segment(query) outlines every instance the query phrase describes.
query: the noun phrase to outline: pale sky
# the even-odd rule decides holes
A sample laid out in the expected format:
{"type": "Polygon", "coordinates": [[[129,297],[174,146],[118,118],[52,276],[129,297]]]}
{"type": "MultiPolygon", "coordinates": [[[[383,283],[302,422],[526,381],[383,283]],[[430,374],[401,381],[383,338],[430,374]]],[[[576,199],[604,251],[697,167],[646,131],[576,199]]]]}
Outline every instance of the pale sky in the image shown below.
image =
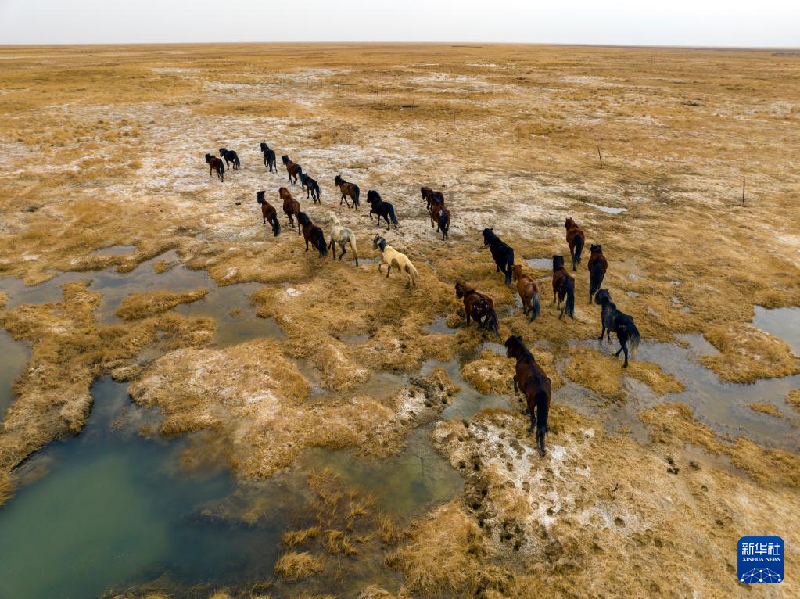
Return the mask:
{"type": "Polygon", "coordinates": [[[464,41],[583,44],[800,47],[800,0],[483,0],[394,0],[387,2],[376,0],[157,0],[0,0],[0,44],[136,43],[193,42],[372,41],[464,41]]]}

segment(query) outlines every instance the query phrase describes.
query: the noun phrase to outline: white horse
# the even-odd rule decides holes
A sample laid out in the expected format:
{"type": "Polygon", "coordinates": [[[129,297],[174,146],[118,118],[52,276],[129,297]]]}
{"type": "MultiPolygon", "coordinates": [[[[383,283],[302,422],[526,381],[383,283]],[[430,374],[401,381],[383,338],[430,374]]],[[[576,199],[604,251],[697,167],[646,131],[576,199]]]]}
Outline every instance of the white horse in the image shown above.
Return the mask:
{"type": "Polygon", "coordinates": [[[379,272],[382,272],[381,268],[383,264],[387,265],[387,272],[386,277],[388,278],[391,267],[394,267],[401,272],[405,272],[409,279],[407,286],[416,286],[416,278],[418,274],[417,270],[407,256],[397,251],[392,247],[387,245],[385,239],[377,235],[373,241],[373,245],[374,249],[380,249],[382,253],[382,261],[378,266],[379,272]]]}
{"type": "Polygon", "coordinates": [[[338,242],[341,252],[339,256],[340,261],[346,252],[344,244],[349,243],[353,252],[356,266],[358,266],[357,245],[356,238],[351,229],[342,227],[338,218],[334,212],[329,211],[328,216],[331,226],[329,249],[333,250],[332,254],[335,260],[336,254],[334,244],[338,242]]]}

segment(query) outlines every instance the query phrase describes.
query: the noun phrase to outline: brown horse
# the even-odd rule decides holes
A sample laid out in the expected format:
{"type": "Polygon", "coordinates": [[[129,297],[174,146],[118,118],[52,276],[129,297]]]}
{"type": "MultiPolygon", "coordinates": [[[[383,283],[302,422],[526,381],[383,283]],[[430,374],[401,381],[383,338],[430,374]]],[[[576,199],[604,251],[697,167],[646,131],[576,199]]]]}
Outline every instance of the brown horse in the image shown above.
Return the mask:
{"type": "MultiPolygon", "coordinates": [[[[300,204],[291,194],[288,189],[282,187],[278,189],[279,195],[283,202],[283,211],[288,217],[291,228],[294,228],[294,217],[300,213],[300,204]]],[[[300,234],[300,228],[298,224],[298,234],[300,234]]]]}
{"type": "Polygon", "coordinates": [[[289,182],[296,184],[300,175],[302,175],[302,169],[299,164],[293,163],[287,155],[282,155],[282,161],[286,168],[289,178],[289,182]]]}
{"type": "Polygon", "coordinates": [[[512,267],[512,272],[513,278],[517,283],[517,290],[523,304],[523,311],[524,315],[530,314],[529,321],[533,321],[540,313],[540,291],[538,283],[532,278],[522,273],[522,265],[517,264],[512,267]]]}
{"type": "Polygon", "coordinates": [[[572,270],[576,272],[576,267],[580,262],[585,240],[585,236],[583,230],[579,228],[572,218],[568,218],[565,220],[566,240],[569,246],[572,262],[572,270]]]}
{"type": "Polygon", "coordinates": [[[434,201],[444,204],[443,193],[434,191],[430,188],[426,187],[421,188],[422,199],[426,201],[426,210],[430,210],[431,203],[434,201]]]}
{"type": "Polygon", "coordinates": [[[225,168],[223,160],[208,153],[205,156],[205,160],[210,169],[209,173],[210,177],[216,171],[217,175],[221,182],[224,182],[224,174],[225,168]]]}
{"type": "Polygon", "coordinates": [[[268,221],[271,223],[274,236],[277,236],[280,232],[280,226],[276,209],[264,198],[265,192],[263,191],[257,191],[257,201],[261,206],[264,225],[268,221]]]}
{"type": "Polygon", "coordinates": [[[345,181],[340,175],[336,175],[334,183],[340,190],[342,197],[340,204],[341,205],[343,201],[349,209],[351,207],[346,198],[349,196],[353,201],[353,207],[357,209],[360,205],[360,189],[357,185],[345,181]]]}
{"type": "Polygon", "coordinates": [[[563,318],[565,313],[574,319],[574,278],[568,273],[564,267],[564,257],[559,255],[553,255],[553,267],[552,284],[554,296],[553,304],[556,302],[556,297],[558,297],[558,306],[559,308],[566,295],[566,301],[564,307],[561,311],[559,318],[563,318]]]}
{"type": "Polygon", "coordinates": [[[589,303],[591,304],[594,294],[600,290],[606,272],[608,268],[608,263],[602,252],[602,246],[599,244],[592,244],[590,247],[590,257],[588,263],[588,269],[590,273],[590,280],[589,303]]]}
{"type": "Polygon", "coordinates": [[[457,282],[455,285],[456,295],[459,299],[463,298],[466,316],[466,324],[469,325],[472,317],[478,324],[479,328],[484,328],[489,331],[494,331],[499,336],[499,332],[497,315],[493,307],[493,299],[470,288],[462,282],[457,282]]]}
{"type": "Polygon", "coordinates": [[[306,251],[309,251],[309,241],[318,251],[320,257],[325,257],[329,251],[321,228],[315,225],[305,213],[299,211],[297,218],[299,225],[302,226],[302,231],[306,246],[306,251]]]}
{"type": "Polygon", "coordinates": [[[547,424],[551,400],[551,381],[538,364],[519,336],[510,336],[505,343],[507,350],[507,357],[516,359],[515,373],[513,380],[515,396],[520,390],[526,399],[526,411],[530,413],[531,420],[530,433],[536,426],[536,440],[541,457],[545,455],[545,437],[547,430],[547,424]]]}
{"type": "Polygon", "coordinates": [[[445,209],[444,201],[439,199],[440,198],[436,198],[429,201],[429,215],[431,222],[431,226],[432,228],[437,225],[441,216],[445,209]]]}

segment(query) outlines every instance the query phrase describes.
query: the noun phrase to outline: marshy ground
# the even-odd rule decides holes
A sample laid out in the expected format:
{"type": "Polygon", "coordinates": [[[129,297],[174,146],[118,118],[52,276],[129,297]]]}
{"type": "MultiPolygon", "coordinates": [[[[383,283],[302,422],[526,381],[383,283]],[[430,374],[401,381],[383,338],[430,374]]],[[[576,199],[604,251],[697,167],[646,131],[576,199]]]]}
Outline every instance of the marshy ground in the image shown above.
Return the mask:
{"type": "Polygon", "coordinates": [[[791,564],[799,558],[800,460],[798,393],[800,386],[800,183],[794,150],[800,146],[800,55],[783,52],[452,45],[223,45],[0,49],[0,151],[0,352],[0,596],[433,597],[456,596],[748,596],[748,586],[736,581],[736,539],[747,534],[778,534],[787,542],[787,576],[775,596],[800,595],[791,564]],[[567,253],[563,224],[569,215],[582,226],[590,243],[601,243],[611,266],[604,282],[619,308],[634,317],[645,341],[628,370],[599,342],[599,307],[588,304],[586,257],[577,274],[575,320],[559,321],[549,296],[549,257],[567,253]],[[539,458],[509,381],[514,368],[494,339],[466,326],[452,286],[463,279],[495,299],[502,335],[521,334],[554,382],[548,456],[539,458]],[[309,253],[280,211],[276,188],[287,185],[328,236],[326,213],[331,210],[358,235],[360,266],[309,253]],[[542,316],[529,324],[480,241],[483,227],[493,227],[544,287],[542,316]],[[332,182],[336,173],[394,204],[401,226],[387,233],[361,212],[341,208],[332,182]],[[268,174],[257,147],[264,140],[320,182],[323,205],[314,205],[280,173],[268,174]],[[403,276],[379,276],[371,240],[377,232],[412,259],[420,274],[417,289],[406,289],[403,276]],[[443,242],[431,228],[419,190],[423,184],[443,191],[452,213],[450,238],[443,242]],[[243,166],[220,181],[210,177],[202,156],[223,147],[236,149],[243,166]],[[274,238],[254,198],[261,189],[278,209],[284,231],[274,238]]]}

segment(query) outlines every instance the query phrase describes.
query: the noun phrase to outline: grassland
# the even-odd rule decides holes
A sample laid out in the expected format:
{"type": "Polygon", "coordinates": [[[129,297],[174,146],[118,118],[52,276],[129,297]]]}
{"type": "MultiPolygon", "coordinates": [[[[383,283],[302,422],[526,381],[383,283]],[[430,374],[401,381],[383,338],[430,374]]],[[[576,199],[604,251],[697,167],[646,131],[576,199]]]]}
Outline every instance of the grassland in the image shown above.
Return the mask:
{"type": "MultiPolygon", "coordinates": [[[[262,316],[276,318],[288,339],[209,350],[214,323],[168,312],[175,305],[200,299],[204,290],[182,297],[164,292],[129,297],[117,325],[97,324],[93,312],[99,299],[80,284],[65,288],[62,303],[1,309],[0,326],[33,345],[32,363],[15,385],[16,399],[0,425],[0,503],[13,494],[15,466],[51,440],[79,432],[91,408],[89,384],[106,373],[130,381],[134,400],[163,410],[162,434],[206,430],[217,436],[214,451],[242,477],[270,476],[308,446],[342,447],[374,443],[373,456],[395,452],[411,429],[436,419],[450,384],[442,375],[379,400],[359,393],[373,372],[415,373],[426,360],[461,358],[463,377],[483,393],[509,393],[510,363],[491,352],[480,353],[481,333],[463,327],[452,285],[461,278],[494,298],[501,315],[501,335],[522,334],[556,384],[587,387],[608,405],[626,401],[632,377],[657,397],[681,390],[681,383],[651,362],[634,362],[627,376],[613,359],[581,344],[599,334],[598,307],[589,304],[585,261],[577,275],[576,319],[560,322],[545,292],[542,317],[529,325],[480,242],[480,229],[490,227],[516,249],[517,261],[566,253],[563,223],[571,215],[587,233],[587,243],[601,243],[611,266],[605,282],[619,308],[632,315],[646,340],[684,343],[677,335],[701,332],[717,351],[702,361],[724,381],[744,383],[800,372],[787,343],[752,326],[754,307],[800,306],[800,178],[795,151],[800,145],[800,55],[763,51],[440,45],[259,45],[0,48],[0,152],[0,275],[37,285],[63,271],[130,270],[172,248],[189,268],[206,270],[219,285],[247,282],[263,284],[253,298],[262,316]],[[323,223],[330,207],[358,235],[361,260],[377,257],[369,241],[378,230],[365,215],[339,208],[332,178],[340,174],[394,203],[401,227],[385,234],[390,244],[409,255],[421,274],[417,290],[407,290],[401,277],[381,278],[374,264],[318,259],[287,226],[277,239],[262,223],[254,192],[264,189],[274,205],[286,175],[267,174],[257,148],[261,140],[298,163],[321,183],[323,207],[299,199],[313,220],[323,223]],[[444,243],[431,228],[418,191],[422,184],[443,190],[453,213],[450,239],[444,243]],[[224,185],[209,176],[203,154],[233,147],[242,159],[242,171],[228,171],[224,185]],[[316,406],[297,361],[314,365],[334,403],[316,406]],[[162,357],[141,368],[135,355],[150,344],[162,357]],[[451,335],[424,329],[439,317],[459,329],[451,335]],[[96,254],[114,245],[136,246],[131,255],[96,254]],[[280,438],[280,447],[263,443],[266,433],[280,438]],[[626,209],[612,215],[592,205],[626,209]]],[[[438,447],[467,480],[467,491],[402,532],[391,531],[384,567],[403,574],[403,589],[363,589],[364,596],[568,596],[747,595],[731,572],[735,539],[778,521],[785,541],[800,543],[797,454],[759,446],[746,436],[728,441],[694,418],[689,407],[664,403],[638,414],[648,439],[601,432],[604,424],[561,405],[553,413],[555,451],[541,465],[524,432],[525,418],[516,411],[482,412],[469,421],[441,422],[433,433],[438,447]]],[[[288,580],[312,578],[332,564],[291,544],[275,573],[288,580]]],[[[548,271],[530,268],[546,287],[548,271]]],[[[787,576],[785,596],[799,591],[787,576]]]]}

